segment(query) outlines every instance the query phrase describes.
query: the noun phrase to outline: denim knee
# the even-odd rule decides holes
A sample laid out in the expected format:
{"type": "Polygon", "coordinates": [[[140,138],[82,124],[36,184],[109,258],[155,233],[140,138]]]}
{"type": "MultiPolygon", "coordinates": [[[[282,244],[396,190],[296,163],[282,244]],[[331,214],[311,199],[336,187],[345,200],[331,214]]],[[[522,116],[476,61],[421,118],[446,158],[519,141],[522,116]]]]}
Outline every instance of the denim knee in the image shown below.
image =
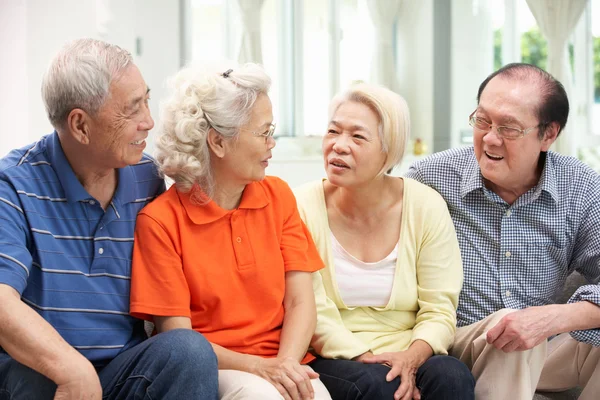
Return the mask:
{"type": "Polygon", "coordinates": [[[57,386],[52,380],[24,365],[14,360],[4,353],[0,359],[0,400],[8,399],[12,400],[29,399],[53,399],[57,386]]]}
{"type": "Polygon", "coordinates": [[[400,380],[398,376],[390,382],[385,379],[390,370],[388,366],[380,364],[372,364],[363,370],[363,372],[356,382],[357,388],[363,394],[362,399],[392,399],[393,395],[400,385],[400,380]]]}
{"type": "Polygon", "coordinates": [[[474,399],[474,394],[475,380],[469,368],[462,361],[450,356],[433,356],[424,364],[424,368],[420,377],[421,389],[426,392],[421,394],[434,393],[438,396],[442,394],[444,399],[474,399]]]}
{"type": "Polygon", "coordinates": [[[176,329],[159,334],[155,337],[156,341],[153,347],[156,347],[156,356],[164,362],[166,368],[172,367],[183,371],[189,368],[197,374],[204,372],[215,375],[218,368],[217,358],[209,342],[199,333],[193,330],[187,329],[176,329]]]}

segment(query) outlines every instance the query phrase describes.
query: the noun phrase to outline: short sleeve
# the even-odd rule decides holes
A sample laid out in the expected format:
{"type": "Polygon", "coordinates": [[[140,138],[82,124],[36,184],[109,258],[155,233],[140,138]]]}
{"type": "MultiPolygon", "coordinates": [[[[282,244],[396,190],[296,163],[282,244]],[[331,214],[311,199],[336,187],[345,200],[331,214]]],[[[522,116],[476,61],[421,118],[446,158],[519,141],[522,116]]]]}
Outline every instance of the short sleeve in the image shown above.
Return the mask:
{"type": "Polygon", "coordinates": [[[32,256],[28,248],[29,232],[29,227],[24,212],[24,208],[20,202],[18,195],[12,185],[8,182],[0,177],[0,283],[10,286],[18,292],[22,294],[27,286],[28,279],[32,265],[32,256]]]}
{"type": "Polygon", "coordinates": [[[284,202],[285,215],[283,225],[281,243],[281,250],[285,266],[285,271],[295,271],[314,272],[324,268],[324,266],[310,233],[301,218],[297,208],[296,200],[290,188],[282,181],[281,195],[279,200],[284,202]]]}
{"type": "Polygon", "coordinates": [[[190,304],[190,292],[183,269],[182,259],[175,246],[173,239],[173,232],[169,231],[150,216],[143,213],[138,214],[136,226],[132,265],[131,298],[131,305],[130,312],[134,317],[151,320],[152,316],[174,316],[191,317],[190,304]]]}

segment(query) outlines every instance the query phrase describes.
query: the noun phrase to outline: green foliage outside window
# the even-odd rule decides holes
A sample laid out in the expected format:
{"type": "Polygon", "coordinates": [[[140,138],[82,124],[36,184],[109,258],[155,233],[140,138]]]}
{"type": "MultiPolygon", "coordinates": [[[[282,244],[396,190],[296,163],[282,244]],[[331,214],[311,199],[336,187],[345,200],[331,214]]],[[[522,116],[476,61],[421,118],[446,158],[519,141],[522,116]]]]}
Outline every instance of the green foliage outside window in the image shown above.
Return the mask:
{"type": "MultiPolygon", "coordinates": [[[[521,48],[522,62],[533,64],[543,69],[546,69],[547,53],[547,43],[537,26],[521,35],[521,48]]],[[[600,37],[593,37],[594,83],[594,97],[596,103],[600,103],[600,37]]],[[[494,67],[496,71],[503,65],[502,60],[502,46],[503,30],[501,28],[494,31],[494,67]]],[[[572,44],[568,44],[570,63],[572,69],[574,64],[574,49],[572,44]]]]}

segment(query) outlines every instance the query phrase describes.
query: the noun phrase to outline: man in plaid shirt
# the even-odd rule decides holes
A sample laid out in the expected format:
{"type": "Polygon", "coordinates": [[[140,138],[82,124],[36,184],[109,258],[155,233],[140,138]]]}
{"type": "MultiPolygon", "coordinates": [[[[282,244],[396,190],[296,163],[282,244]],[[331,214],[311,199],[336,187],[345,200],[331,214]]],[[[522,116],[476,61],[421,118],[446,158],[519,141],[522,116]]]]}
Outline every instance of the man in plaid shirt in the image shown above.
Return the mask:
{"type": "Polygon", "coordinates": [[[407,176],[433,187],[445,198],[455,225],[463,259],[465,278],[458,309],[458,328],[451,354],[468,364],[477,380],[476,397],[480,399],[531,399],[536,390],[561,391],[578,385],[584,387],[581,399],[597,399],[600,393],[600,257],[600,176],[580,161],[548,150],[568,121],[569,105],[563,85],[545,71],[529,64],[510,64],[490,75],[479,87],[477,107],[468,118],[473,130],[474,146],[437,153],[412,165],[407,176]],[[555,304],[567,277],[574,271],[580,272],[590,283],[578,289],[566,304],[555,304]]]}

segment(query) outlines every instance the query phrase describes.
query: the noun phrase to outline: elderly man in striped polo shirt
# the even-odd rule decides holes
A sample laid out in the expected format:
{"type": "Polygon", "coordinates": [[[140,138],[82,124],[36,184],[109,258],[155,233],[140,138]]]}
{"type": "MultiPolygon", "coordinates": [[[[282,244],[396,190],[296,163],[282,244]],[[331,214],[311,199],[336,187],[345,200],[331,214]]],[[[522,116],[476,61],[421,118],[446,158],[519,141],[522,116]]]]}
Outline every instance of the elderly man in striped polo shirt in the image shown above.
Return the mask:
{"type": "Polygon", "coordinates": [[[548,150],[566,125],[569,111],[569,102],[563,86],[548,73],[532,65],[516,63],[507,65],[489,76],[480,86],[477,98],[477,107],[469,117],[469,123],[473,128],[474,146],[440,152],[414,164],[407,175],[436,189],[446,200],[457,231],[463,262],[465,278],[457,313],[458,328],[451,353],[471,366],[476,380],[476,398],[486,400],[531,399],[536,390],[559,391],[578,386],[584,387],[580,400],[598,399],[600,395],[600,213],[600,176],[580,161],[548,150]],[[578,270],[590,283],[578,289],[566,304],[555,304],[568,275],[578,270]]]}
{"type": "Polygon", "coordinates": [[[139,210],[165,188],[151,158],[143,154],[146,139],[154,124],[148,109],[149,90],[128,52],[114,45],[91,39],[81,39],[70,43],[62,49],[52,62],[43,80],[42,92],[48,116],[56,131],[29,146],[10,152],[0,164],[0,398],[21,399],[125,399],[217,399],[217,361],[209,343],[194,330],[174,330],[146,340],[142,321],[129,316],[130,273],[135,220],[139,210]]]}

